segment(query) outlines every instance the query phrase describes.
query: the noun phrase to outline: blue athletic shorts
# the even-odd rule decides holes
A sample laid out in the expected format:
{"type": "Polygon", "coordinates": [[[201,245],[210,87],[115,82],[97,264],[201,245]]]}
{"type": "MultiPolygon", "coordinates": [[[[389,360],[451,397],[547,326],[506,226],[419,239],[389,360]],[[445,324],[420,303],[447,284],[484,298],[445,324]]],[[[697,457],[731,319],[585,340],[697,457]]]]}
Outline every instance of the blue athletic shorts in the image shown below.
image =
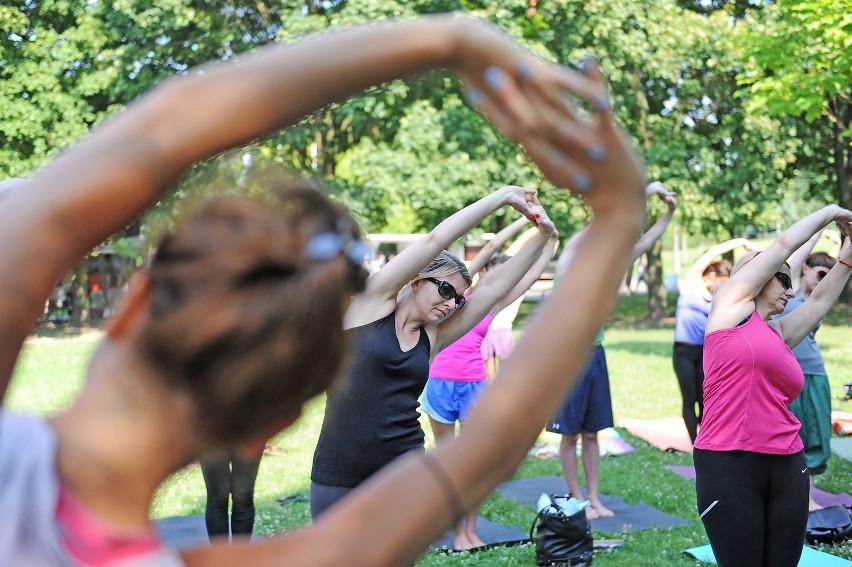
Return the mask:
{"type": "Polygon", "coordinates": [[[547,426],[547,431],[565,435],[576,435],[582,432],[596,432],[613,426],[613,415],[608,372],[605,354],[603,346],[599,345],[595,349],[590,358],[574,389],[570,393],[555,417],[547,426]]]}
{"type": "Polygon", "coordinates": [[[454,381],[431,377],[428,380],[421,399],[421,407],[424,412],[437,422],[451,425],[457,421],[466,422],[469,411],[477,397],[487,388],[487,379],[469,382],[454,381]]]}

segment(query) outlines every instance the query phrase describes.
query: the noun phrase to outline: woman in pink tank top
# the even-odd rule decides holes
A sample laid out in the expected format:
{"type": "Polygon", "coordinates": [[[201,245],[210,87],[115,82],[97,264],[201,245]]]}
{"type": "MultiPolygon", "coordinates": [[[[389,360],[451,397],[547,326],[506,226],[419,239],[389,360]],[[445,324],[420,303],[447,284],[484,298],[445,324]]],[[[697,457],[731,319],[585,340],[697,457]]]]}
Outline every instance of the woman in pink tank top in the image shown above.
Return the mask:
{"type": "Polygon", "coordinates": [[[788,229],[763,252],[751,252],[742,257],[733,268],[730,279],[716,294],[707,324],[704,352],[704,419],[694,446],[698,508],[719,566],[738,565],[796,566],[801,555],[807,521],[809,479],[799,432],[800,424],[787,406],[803,389],[804,376],[790,348],[800,342],[835,302],[849,278],[852,261],[852,212],[833,205],[811,214],[788,229]],[[793,297],[790,269],[785,260],[813,235],[834,220],[847,237],[839,261],[792,317],[769,321],[771,316],[782,312],[789,299],[793,297]]]}

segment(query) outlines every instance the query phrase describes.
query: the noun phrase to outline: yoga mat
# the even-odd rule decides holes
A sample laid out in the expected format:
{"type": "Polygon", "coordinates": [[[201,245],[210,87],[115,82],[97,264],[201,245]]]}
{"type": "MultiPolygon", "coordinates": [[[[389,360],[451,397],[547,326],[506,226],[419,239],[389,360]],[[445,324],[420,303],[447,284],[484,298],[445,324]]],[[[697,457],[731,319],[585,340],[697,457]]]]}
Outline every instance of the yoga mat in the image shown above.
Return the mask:
{"type": "Polygon", "coordinates": [[[836,506],[839,505],[852,507],[852,497],[847,493],[842,493],[837,495],[823,491],[815,487],[812,492],[813,499],[819,504],[824,507],[836,506]]]}
{"type": "MultiPolygon", "coordinates": [[[[851,561],[804,546],[802,555],[798,563],[798,567],[848,567],[852,566],[852,561],[851,561]]],[[[709,544],[704,546],[684,550],[683,553],[690,555],[701,561],[716,564],[716,559],[709,544]]]]}
{"type": "Polygon", "coordinates": [[[693,466],[689,465],[679,466],[681,465],[668,465],[663,467],[664,468],[688,480],[695,480],[696,476],[695,470],[693,466]]]}
{"type": "MultiPolygon", "coordinates": [[[[692,525],[683,518],[668,515],[644,502],[631,506],[619,498],[601,494],[600,498],[604,505],[615,512],[615,516],[590,520],[592,530],[598,532],[623,533],[655,528],[668,528],[692,525]]],[[[496,489],[500,494],[520,504],[534,509],[537,501],[541,493],[556,494],[567,494],[567,486],[563,478],[554,476],[514,480],[502,484],[496,489]]]]}
{"type": "Polygon", "coordinates": [[[692,454],[692,444],[682,418],[667,418],[647,420],[623,417],[618,419],[617,425],[625,429],[630,433],[646,441],[660,450],[668,452],[678,451],[692,454]]]}
{"type": "Polygon", "coordinates": [[[845,460],[852,461],[852,437],[832,437],[830,443],[832,452],[845,460]]]}
{"type": "MultiPolygon", "coordinates": [[[[510,546],[528,542],[529,540],[528,532],[523,531],[517,527],[508,527],[498,523],[492,522],[480,516],[477,518],[477,535],[486,543],[486,547],[475,548],[477,551],[498,546],[510,546]]],[[[453,550],[453,545],[454,535],[452,529],[443,535],[439,540],[432,544],[432,549],[443,550],[453,550]]]]}
{"type": "Polygon", "coordinates": [[[182,516],[164,518],[154,521],[155,528],[167,547],[178,550],[209,545],[209,540],[203,514],[202,515],[182,516]]]}
{"type": "MultiPolygon", "coordinates": [[[[812,492],[813,499],[819,504],[824,507],[834,506],[839,505],[852,507],[852,496],[846,493],[834,494],[815,488],[812,492]]],[[[693,466],[666,465],[664,468],[688,480],[695,480],[695,470],[693,466]]]]}
{"type": "MultiPolygon", "coordinates": [[[[607,428],[598,432],[599,457],[623,455],[636,450],[625,440],[620,435],[614,428],[607,428]]],[[[558,458],[560,453],[560,444],[562,435],[543,430],[529,452],[529,455],[543,459],[558,458]]],[[[582,450],[582,438],[577,440],[577,454],[580,455],[582,450]]]]}

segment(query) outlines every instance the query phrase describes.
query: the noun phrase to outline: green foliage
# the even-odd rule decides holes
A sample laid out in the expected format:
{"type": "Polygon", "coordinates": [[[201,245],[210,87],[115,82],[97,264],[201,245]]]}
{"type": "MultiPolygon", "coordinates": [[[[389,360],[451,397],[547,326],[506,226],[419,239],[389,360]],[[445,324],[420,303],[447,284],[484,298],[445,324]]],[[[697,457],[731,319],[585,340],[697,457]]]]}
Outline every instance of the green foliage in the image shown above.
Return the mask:
{"type": "MultiPolygon", "coordinates": [[[[678,193],[680,205],[675,222],[691,235],[718,240],[740,235],[748,226],[762,230],[788,225],[813,209],[833,201],[852,203],[848,187],[852,172],[847,131],[852,130],[849,100],[852,11],[838,8],[838,0],[787,0],[775,3],[735,2],[564,0],[540,2],[534,11],[527,0],[491,1],[422,0],[272,1],[127,0],[79,3],[60,0],[36,3],[21,0],[0,8],[0,173],[25,176],[100,121],[164,79],[210,59],[228,59],[275,39],[287,43],[321,30],[460,8],[496,23],[544,59],[577,66],[588,53],[599,57],[610,82],[616,110],[646,160],[650,178],[665,181],[678,193]]],[[[562,235],[570,235],[585,222],[588,212],[582,200],[551,187],[518,149],[462,101],[460,85],[452,75],[438,71],[406,81],[395,81],[311,114],[300,123],[252,145],[250,166],[216,161],[199,165],[186,175],[177,191],[167,198],[142,222],[143,234],[173,222],[176,201],[208,192],[204,183],[234,187],[259,164],[281,164],[325,181],[334,195],[350,207],[368,231],[426,231],[458,209],[505,184],[536,186],[562,235]]],[[[495,231],[507,221],[502,211],[477,230],[495,231]]]]}

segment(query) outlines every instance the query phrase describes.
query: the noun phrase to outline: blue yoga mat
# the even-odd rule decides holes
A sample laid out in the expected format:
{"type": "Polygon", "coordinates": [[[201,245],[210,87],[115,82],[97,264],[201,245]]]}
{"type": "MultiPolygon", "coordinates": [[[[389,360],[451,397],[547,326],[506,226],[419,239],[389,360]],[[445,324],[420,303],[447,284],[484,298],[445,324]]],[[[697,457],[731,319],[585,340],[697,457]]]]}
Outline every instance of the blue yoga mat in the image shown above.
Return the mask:
{"type": "MultiPolygon", "coordinates": [[[[797,567],[848,567],[852,566],[852,561],[851,561],[804,546],[803,552],[797,567]]],[[[696,558],[701,561],[716,564],[715,556],[710,545],[688,549],[683,552],[696,558]]]]}

